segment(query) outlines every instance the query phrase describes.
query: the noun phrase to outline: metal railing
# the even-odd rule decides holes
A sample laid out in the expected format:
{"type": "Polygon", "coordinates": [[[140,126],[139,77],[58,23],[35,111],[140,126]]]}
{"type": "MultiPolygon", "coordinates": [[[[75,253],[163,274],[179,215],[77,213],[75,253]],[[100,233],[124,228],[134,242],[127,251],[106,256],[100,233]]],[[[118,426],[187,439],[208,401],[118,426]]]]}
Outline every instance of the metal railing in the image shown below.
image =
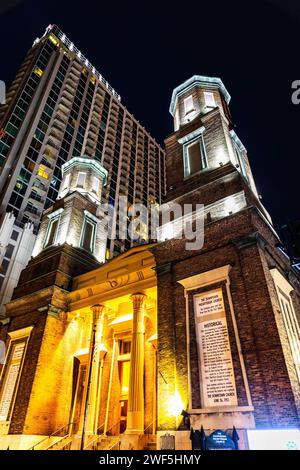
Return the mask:
{"type": "Polygon", "coordinates": [[[35,448],[52,437],[54,437],[57,435],[57,437],[65,437],[69,435],[69,433],[71,425],[76,424],[73,422],[71,422],[59,428],[55,431],[49,435],[45,437],[28,449],[29,450],[35,450],[35,448]],[[67,430],[66,434],[62,436],[59,434],[58,433],[62,432],[64,429],[68,429],[67,430]]]}
{"type": "MultiPolygon", "coordinates": [[[[112,431],[116,426],[120,424],[120,420],[114,424],[104,433],[98,435],[84,447],[84,450],[95,450],[99,441],[108,437],[108,433],[112,432],[112,431]]],[[[103,423],[99,428],[98,426],[97,433],[99,429],[105,425],[103,423]]]]}
{"type": "Polygon", "coordinates": [[[87,68],[91,70],[94,75],[101,81],[114,97],[119,101],[121,101],[121,97],[115,90],[107,81],[79,50],[74,44],[60,29],[57,25],[49,25],[41,39],[46,35],[51,32],[72,52],[74,52],[77,56],[87,68]]]}

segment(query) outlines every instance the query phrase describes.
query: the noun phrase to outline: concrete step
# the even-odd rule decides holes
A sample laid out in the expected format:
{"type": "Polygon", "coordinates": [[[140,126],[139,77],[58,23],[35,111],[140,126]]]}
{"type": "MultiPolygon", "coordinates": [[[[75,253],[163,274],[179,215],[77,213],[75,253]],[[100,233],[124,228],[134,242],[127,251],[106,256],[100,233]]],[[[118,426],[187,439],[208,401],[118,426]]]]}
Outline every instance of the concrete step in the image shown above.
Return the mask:
{"type": "Polygon", "coordinates": [[[71,438],[68,434],[67,436],[64,436],[56,442],[50,446],[45,449],[46,450],[67,450],[72,441],[72,436],[71,438]]]}

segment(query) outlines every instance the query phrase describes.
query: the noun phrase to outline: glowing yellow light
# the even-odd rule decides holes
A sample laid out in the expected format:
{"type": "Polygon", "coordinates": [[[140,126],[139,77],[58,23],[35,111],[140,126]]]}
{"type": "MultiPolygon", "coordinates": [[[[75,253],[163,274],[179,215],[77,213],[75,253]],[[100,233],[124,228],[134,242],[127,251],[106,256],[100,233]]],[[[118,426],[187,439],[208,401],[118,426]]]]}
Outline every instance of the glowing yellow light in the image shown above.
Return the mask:
{"type": "Polygon", "coordinates": [[[128,321],[132,320],[133,316],[133,314],[125,314],[127,315],[123,315],[119,317],[118,317],[111,322],[110,321],[110,325],[112,325],[128,321]]]}
{"type": "Polygon", "coordinates": [[[39,176],[40,176],[45,179],[49,179],[49,175],[44,169],[41,165],[38,169],[37,174],[39,176]]]}
{"type": "Polygon", "coordinates": [[[169,405],[169,409],[168,410],[170,415],[175,416],[179,416],[184,408],[184,405],[182,401],[178,392],[177,390],[173,396],[174,397],[170,397],[169,405]]]}
{"type": "Polygon", "coordinates": [[[59,44],[59,40],[52,34],[50,34],[49,37],[49,39],[53,44],[57,45],[59,44]]]}
{"type": "Polygon", "coordinates": [[[126,361],[122,362],[121,383],[121,391],[122,395],[124,395],[128,394],[129,386],[130,367],[130,361],[126,361]]]}
{"type": "Polygon", "coordinates": [[[41,77],[43,74],[43,70],[42,70],[38,67],[36,66],[34,69],[34,73],[41,77]]]}

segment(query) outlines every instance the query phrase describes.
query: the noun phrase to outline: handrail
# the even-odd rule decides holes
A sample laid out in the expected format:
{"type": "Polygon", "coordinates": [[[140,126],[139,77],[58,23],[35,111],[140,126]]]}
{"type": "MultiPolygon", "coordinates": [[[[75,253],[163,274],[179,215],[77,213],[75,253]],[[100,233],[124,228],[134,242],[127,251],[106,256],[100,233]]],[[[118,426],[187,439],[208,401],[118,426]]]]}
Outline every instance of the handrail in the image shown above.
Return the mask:
{"type": "Polygon", "coordinates": [[[69,431],[70,425],[75,424],[74,422],[69,422],[69,423],[59,428],[52,433],[48,436],[45,437],[41,440],[28,449],[29,450],[35,450],[35,447],[39,445],[43,442],[52,437],[57,433],[61,431],[63,429],[67,427],[69,431]]]}
{"type": "MultiPolygon", "coordinates": [[[[117,425],[119,424],[121,420],[119,420],[114,424],[104,433],[97,435],[88,445],[84,447],[84,451],[85,450],[89,448],[96,443],[96,442],[100,440],[100,438],[107,437],[107,433],[111,430],[117,425]]],[[[102,425],[96,430],[100,429],[101,426],[103,426],[103,423],[102,425]]]]}
{"type": "MultiPolygon", "coordinates": [[[[90,446],[94,441],[98,439],[98,437],[103,435],[105,433],[102,433],[98,435],[97,436],[94,440],[90,441],[90,443],[88,445],[84,447],[84,450],[90,446]]],[[[99,429],[103,427],[104,427],[105,423],[103,423],[97,428],[96,433],[98,433],[99,429]]]]}
{"type": "MultiPolygon", "coordinates": [[[[144,430],[144,435],[145,435],[149,436],[147,438],[149,442],[149,439],[150,433],[146,433],[146,432],[150,427],[154,425],[154,424],[157,420],[157,418],[155,418],[144,430]]],[[[115,436],[118,437],[117,443],[116,441],[112,446],[107,449],[109,451],[111,450],[118,445],[120,450],[120,445],[121,441],[120,436],[115,436]]]]}
{"type": "Polygon", "coordinates": [[[156,418],[144,429],[144,434],[149,434],[151,433],[146,433],[145,431],[153,425],[157,420],[157,418],[156,418]]]}
{"type": "Polygon", "coordinates": [[[112,450],[117,444],[119,446],[118,450],[120,450],[120,445],[121,441],[120,436],[115,436],[118,437],[117,443],[116,441],[112,446],[107,449],[108,451],[112,450]]]}

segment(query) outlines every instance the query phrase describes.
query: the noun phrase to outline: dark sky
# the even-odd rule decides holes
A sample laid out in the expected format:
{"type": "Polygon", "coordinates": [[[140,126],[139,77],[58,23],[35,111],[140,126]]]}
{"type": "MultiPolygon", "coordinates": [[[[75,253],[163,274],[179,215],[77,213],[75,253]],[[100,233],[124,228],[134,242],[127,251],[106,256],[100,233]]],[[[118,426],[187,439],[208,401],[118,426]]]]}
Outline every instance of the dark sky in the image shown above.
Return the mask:
{"type": "Polygon", "coordinates": [[[41,36],[49,23],[56,23],[122,96],[122,101],[160,143],[172,130],[172,119],[168,109],[173,88],[194,74],[220,76],[232,96],[231,109],[237,132],[247,149],[254,176],[265,205],[277,223],[292,219],[300,219],[299,197],[300,189],[299,179],[300,173],[299,142],[300,106],[293,105],[291,99],[291,83],[300,78],[300,4],[294,0],[210,1],[204,0],[175,2],[167,0],[135,1],[92,0],[84,2],[65,0],[0,0],[1,79],[10,84],[27,50],[37,36],[41,36]]]}

